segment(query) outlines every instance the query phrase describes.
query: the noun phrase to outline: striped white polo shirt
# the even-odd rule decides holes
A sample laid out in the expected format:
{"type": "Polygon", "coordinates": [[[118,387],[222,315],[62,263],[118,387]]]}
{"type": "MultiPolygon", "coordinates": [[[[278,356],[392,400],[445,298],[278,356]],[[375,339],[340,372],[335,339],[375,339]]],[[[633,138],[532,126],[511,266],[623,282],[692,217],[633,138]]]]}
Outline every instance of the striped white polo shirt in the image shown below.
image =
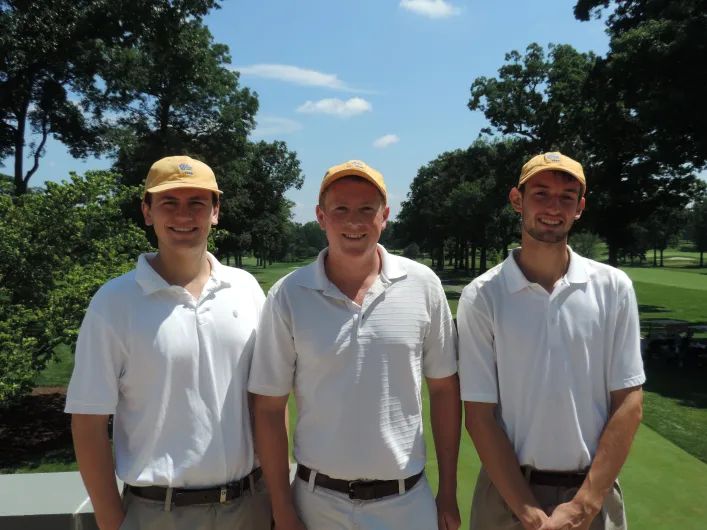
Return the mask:
{"type": "Polygon", "coordinates": [[[294,456],[296,461],[329,476],[342,479],[400,479],[419,473],[425,467],[426,451],[423,435],[421,390],[423,377],[444,378],[457,373],[456,332],[440,279],[428,267],[407,259],[389,254],[379,245],[382,262],[381,274],[368,291],[361,307],[349,299],[325,276],[324,261],[328,249],[321,252],[317,261],[294,272],[279,281],[269,292],[258,332],[249,382],[249,391],[260,395],[283,396],[294,390],[299,415],[294,437],[294,456]]]}

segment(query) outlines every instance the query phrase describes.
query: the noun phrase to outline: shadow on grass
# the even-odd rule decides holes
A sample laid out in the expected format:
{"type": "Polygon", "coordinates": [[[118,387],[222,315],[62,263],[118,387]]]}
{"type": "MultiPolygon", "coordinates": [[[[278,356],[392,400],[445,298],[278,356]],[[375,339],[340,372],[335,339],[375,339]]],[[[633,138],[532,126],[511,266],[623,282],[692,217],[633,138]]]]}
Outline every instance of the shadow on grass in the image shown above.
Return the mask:
{"type": "Polygon", "coordinates": [[[445,293],[447,301],[458,300],[460,299],[461,293],[462,292],[459,292],[445,291],[445,293]]]}
{"type": "Polygon", "coordinates": [[[643,388],[647,391],[656,393],[664,397],[677,400],[681,406],[692,408],[707,409],[707,368],[684,369],[660,360],[653,360],[645,363],[646,382],[643,388]]]}
{"type": "Polygon", "coordinates": [[[63,412],[65,397],[64,392],[55,392],[28,396],[18,404],[6,410],[0,411],[0,473],[12,473],[20,470],[29,471],[43,465],[60,464],[72,464],[75,460],[71,432],[71,417],[63,412]]]}
{"type": "Polygon", "coordinates": [[[664,306],[647,305],[639,304],[639,313],[664,313],[672,311],[664,306]]]}

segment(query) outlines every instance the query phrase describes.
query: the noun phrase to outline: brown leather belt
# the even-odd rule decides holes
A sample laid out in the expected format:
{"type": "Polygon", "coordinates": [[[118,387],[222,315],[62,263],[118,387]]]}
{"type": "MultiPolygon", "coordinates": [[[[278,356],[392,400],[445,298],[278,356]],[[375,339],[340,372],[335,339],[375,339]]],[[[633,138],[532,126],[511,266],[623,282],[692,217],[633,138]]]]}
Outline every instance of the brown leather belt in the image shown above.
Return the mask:
{"type": "MultiPolygon", "coordinates": [[[[399,480],[375,480],[369,481],[359,480],[351,481],[340,479],[336,479],[320,473],[316,473],[314,485],[347,494],[350,499],[365,500],[374,500],[390,496],[399,494],[399,480]]],[[[424,472],[424,470],[413,476],[404,479],[404,486],[406,492],[417,484],[424,472]]],[[[298,464],[297,469],[297,476],[308,483],[312,470],[304,465],[298,464]]]]}
{"type": "Polygon", "coordinates": [[[587,475],[587,472],[572,472],[546,471],[538,470],[523,466],[521,469],[529,484],[548,486],[577,488],[581,487],[587,475]]]}
{"type": "MultiPolygon", "coordinates": [[[[262,468],[256,468],[252,473],[239,480],[222,486],[198,489],[172,488],[171,503],[177,506],[183,506],[199,504],[208,504],[224,502],[236,499],[242,496],[245,492],[250,490],[250,478],[252,478],[254,483],[262,477],[262,468]]],[[[156,486],[139,487],[126,485],[126,489],[135,495],[142,498],[155,501],[164,502],[167,496],[168,487],[156,486]]]]}

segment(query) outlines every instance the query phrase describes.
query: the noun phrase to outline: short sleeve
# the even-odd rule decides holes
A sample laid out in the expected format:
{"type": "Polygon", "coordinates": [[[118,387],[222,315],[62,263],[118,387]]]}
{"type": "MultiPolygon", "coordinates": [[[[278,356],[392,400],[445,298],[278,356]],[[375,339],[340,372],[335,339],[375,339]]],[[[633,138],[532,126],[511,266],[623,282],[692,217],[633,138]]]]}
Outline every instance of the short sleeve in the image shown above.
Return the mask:
{"type": "Polygon", "coordinates": [[[498,403],[498,385],[492,320],[485,302],[474,287],[470,286],[466,288],[460,300],[457,312],[457,322],[459,337],[459,355],[461,398],[465,401],[491,403],[498,403]]]}
{"type": "Polygon", "coordinates": [[[110,415],[115,413],[119,397],[119,382],[126,358],[124,344],[119,339],[111,325],[100,315],[89,307],[81,326],[76,347],[74,368],[67,393],[65,412],[76,414],[110,415]]]}
{"type": "Polygon", "coordinates": [[[644,372],[640,346],[640,326],[638,308],[633,286],[629,286],[621,298],[618,305],[613,350],[611,354],[609,376],[609,391],[614,391],[641,385],[645,382],[646,378],[644,372]]]}
{"type": "Polygon", "coordinates": [[[431,316],[431,321],[428,332],[425,338],[423,348],[423,372],[426,377],[437,379],[451,376],[458,372],[457,334],[450,309],[442,285],[437,283],[435,295],[432,299],[431,316]]]}
{"type": "Polygon", "coordinates": [[[283,316],[281,311],[277,306],[277,299],[271,292],[266,299],[256,337],[255,346],[249,379],[248,389],[251,393],[268,396],[283,396],[289,394],[293,387],[296,359],[296,354],[293,335],[288,321],[283,316]]]}

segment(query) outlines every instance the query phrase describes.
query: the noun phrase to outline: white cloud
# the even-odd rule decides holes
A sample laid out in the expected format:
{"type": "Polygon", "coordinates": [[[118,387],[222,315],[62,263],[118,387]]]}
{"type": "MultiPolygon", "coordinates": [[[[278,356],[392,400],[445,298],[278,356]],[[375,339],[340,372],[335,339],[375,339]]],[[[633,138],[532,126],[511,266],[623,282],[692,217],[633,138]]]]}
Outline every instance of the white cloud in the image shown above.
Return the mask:
{"type": "Polygon", "coordinates": [[[400,141],[400,138],[396,135],[392,134],[388,134],[379,138],[374,142],[373,146],[377,148],[385,148],[396,143],[400,141]]]}
{"type": "Polygon", "coordinates": [[[298,113],[325,114],[337,116],[343,118],[348,118],[372,110],[372,104],[361,98],[352,98],[346,101],[334,98],[328,98],[316,102],[308,101],[296,109],[298,113]]]}
{"type": "Polygon", "coordinates": [[[255,129],[250,135],[254,138],[268,137],[295,133],[302,129],[302,125],[295,121],[287,118],[272,116],[264,116],[257,119],[257,125],[255,129]]]}
{"type": "Polygon", "coordinates": [[[460,14],[461,10],[445,0],[401,0],[400,5],[403,8],[420,15],[435,19],[446,18],[460,14]]]}
{"type": "Polygon", "coordinates": [[[54,161],[50,161],[49,166],[51,167],[55,167],[55,165],[56,165],[54,161]]]}
{"type": "Polygon", "coordinates": [[[375,93],[371,91],[356,89],[347,85],[334,74],[329,74],[313,70],[290,65],[270,64],[259,64],[255,65],[242,67],[232,67],[231,70],[240,72],[243,75],[277,80],[298,85],[320,87],[343,91],[365,93],[375,93]]]}

